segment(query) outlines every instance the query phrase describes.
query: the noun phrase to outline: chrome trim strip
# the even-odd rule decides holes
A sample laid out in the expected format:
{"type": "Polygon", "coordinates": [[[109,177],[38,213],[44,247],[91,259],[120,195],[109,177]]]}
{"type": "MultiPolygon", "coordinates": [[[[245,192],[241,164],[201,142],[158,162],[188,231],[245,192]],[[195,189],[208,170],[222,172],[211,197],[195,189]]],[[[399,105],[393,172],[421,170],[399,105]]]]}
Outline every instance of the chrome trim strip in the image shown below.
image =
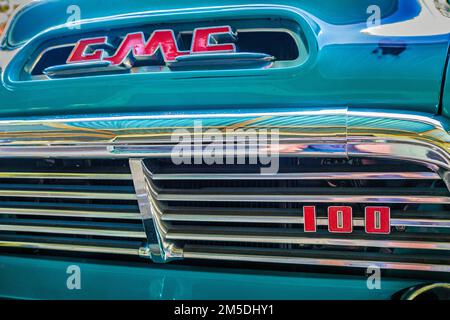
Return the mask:
{"type": "Polygon", "coordinates": [[[264,111],[197,114],[188,113],[123,115],[88,117],[55,117],[9,120],[0,120],[0,152],[3,157],[76,157],[90,158],[95,157],[118,158],[169,157],[172,150],[171,134],[174,129],[183,128],[192,131],[195,120],[204,120],[203,129],[226,129],[250,120],[249,124],[243,125],[242,129],[278,129],[280,134],[280,155],[287,155],[341,157],[360,156],[375,157],[385,157],[415,161],[446,171],[450,169],[450,135],[447,130],[450,126],[450,121],[444,117],[421,113],[401,112],[366,111],[359,109],[331,108],[326,109],[290,109],[293,111],[268,112],[264,111]]]}
{"type": "Polygon", "coordinates": [[[91,74],[95,75],[95,73],[105,72],[128,71],[132,67],[125,64],[118,66],[114,66],[108,61],[96,61],[94,62],[81,62],[69,64],[59,65],[50,66],[43,70],[44,75],[51,79],[56,78],[60,78],[80,76],[85,76],[91,74]]]}
{"type": "Polygon", "coordinates": [[[93,253],[116,254],[130,255],[134,255],[138,256],[140,253],[139,248],[134,249],[130,248],[111,247],[97,246],[93,246],[70,244],[44,243],[35,242],[19,241],[8,241],[0,240],[0,247],[35,249],[49,250],[68,251],[82,252],[93,253]]]}
{"type": "Polygon", "coordinates": [[[409,249],[444,250],[450,250],[450,242],[443,242],[420,240],[416,241],[408,240],[397,240],[395,239],[381,240],[358,238],[349,239],[345,238],[321,237],[291,236],[284,234],[276,236],[261,234],[241,234],[237,232],[233,232],[229,233],[212,230],[208,234],[205,227],[205,232],[192,232],[179,230],[175,232],[167,232],[166,238],[172,240],[181,240],[212,241],[235,242],[260,243],[292,244],[307,245],[353,246],[362,247],[396,248],[409,249]]]}
{"type": "Polygon", "coordinates": [[[77,192],[55,191],[50,190],[46,191],[17,190],[0,190],[0,196],[17,197],[28,197],[51,198],[57,198],[80,199],[95,199],[132,200],[136,200],[136,195],[131,193],[116,193],[94,192],[77,192]]]}
{"type": "MultiPolygon", "coordinates": [[[[85,142],[73,142],[78,145],[69,145],[63,146],[55,144],[54,146],[36,146],[32,147],[22,146],[2,146],[0,142],[0,152],[3,158],[30,157],[45,158],[51,156],[55,158],[134,158],[144,157],[149,158],[170,157],[173,150],[174,145],[168,144],[159,144],[159,141],[148,142],[148,144],[139,144],[139,141],[131,141],[131,143],[119,142],[102,145],[91,145],[85,142]],[[29,152],[24,155],[24,148],[29,152]]],[[[295,141],[281,141],[280,155],[285,156],[296,155],[314,157],[347,157],[346,144],[330,141],[327,143],[311,143],[293,140],[295,141]],[[331,144],[335,147],[333,151],[317,151],[331,144]]],[[[233,156],[242,155],[241,153],[234,153],[233,156]]],[[[230,154],[224,151],[224,156],[230,154]]],[[[192,155],[199,154],[193,152],[192,155]]]]}
{"type": "Polygon", "coordinates": [[[421,295],[438,288],[445,289],[449,291],[450,293],[450,283],[433,283],[431,284],[421,284],[413,287],[408,290],[402,295],[401,300],[415,300],[421,295]]]}
{"type": "Polygon", "coordinates": [[[73,217],[101,218],[108,219],[125,219],[140,220],[141,218],[140,213],[126,212],[102,211],[69,210],[53,209],[39,209],[34,207],[32,208],[12,208],[0,207],[0,214],[20,215],[41,216],[73,217]]]}
{"type": "Polygon", "coordinates": [[[428,179],[433,180],[440,180],[441,178],[437,173],[431,172],[350,172],[315,172],[288,173],[266,174],[262,175],[259,173],[174,173],[162,174],[152,173],[152,180],[290,180],[305,179],[326,180],[330,179],[351,180],[357,179],[360,180],[367,180],[371,179],[382,180],[411,179],[424,180],[428,179]]]}
{"type": "Polygon", "coordinates": [[[178,56],[175,61],[166,63],[168,68],[173,71],[189,71],[214,68],[215,69],[268,69],[276,62],[274,57],[263,53],[243,52],[237,52],[233,53],[211,53],[203,54],[199,53],[187,55],[178,56]]]}
{"type": "Polygon", "coordinates": [[[237,261],[269,263],[294,264],[301,265],[331,266],[334,267],[347,267],[366,268],[370,266],[377,266],[383,269],[408,270],[417,271],[450,272],[450,265],[445,265],[421,263],[415,263],[388,261],[345,259],[319,258],[313,258],[297,256],[264,255],[246,254],[244,250],[227,253],[209,251],[205,252],[191,251],[188,246],[184,251],[184,257],[191,259],[223,260],[228,261],[237,261]]]}
{"type": "Polygon", "coordinates": [[[421,227],[425,227],[440,228],[438,227],[446,228],[450,228],[450,219],[438,219],[416,218],[392,218],[391,221],[391,225],[394,226],[402,226],[421,227]]]}
{"type": "Polygon", "coordinates": [[[35,233],[67,234],[76,235],[82,235],[101,236],[114,237],[137,238],[146,238],[145,233],[140,231],[131,231],[123,230],[105,229],[83,228],[65,227],[43,226],[22,225],[4,224],[0,224],[0,231],[30,232],[35,233]]]}
{"type": "Polygon", "coordinates": [[[275,194],[222,194],[218,193],[212,194],[167,193],[161,192],[155,196],[158,201],[202,201],[219,202],[223,201],[242,202],[288,202],[311,203],[326,203],[330,202],[357,203],[403,203],[450,204],[450,197],[438,196],[408,196],[386,195],[297,195],[275,194]]]}
{"type": "Polygon", "coordinates": [[[152,207],[148,198],[148,193],[145,176],[144,174],[143,163],[142,159],[130,159],[129,162],[130,168],[132,175],[137,199],[141,215],[144,220],[153,219],[152,207]]]}
{"type": "Polygon", "coordinates": [[[154,262],[167,262],[172,260],[181,259],[183,255],[182,249],[177,247],[173,244],[166,241],[166,228],[162,222],[159,214],[153,205],[152,193],[150,190],[150,178],[151,174],[146,168],[143,159],[130,159],[129,162],[135,188],[140,211],[144,222],[144,227],[148,241],[146,254],[150,256],[154,262]]]}
{"type": "Polygon", "coordinates": [[[86,179],[97,180],[131,180],[132,178],[130,174],[104,173],[73,173],[69,172],[65,173],[47,172],[0,172],[0,178],[28,179],[78,179],[82,180],[86,179]]]}

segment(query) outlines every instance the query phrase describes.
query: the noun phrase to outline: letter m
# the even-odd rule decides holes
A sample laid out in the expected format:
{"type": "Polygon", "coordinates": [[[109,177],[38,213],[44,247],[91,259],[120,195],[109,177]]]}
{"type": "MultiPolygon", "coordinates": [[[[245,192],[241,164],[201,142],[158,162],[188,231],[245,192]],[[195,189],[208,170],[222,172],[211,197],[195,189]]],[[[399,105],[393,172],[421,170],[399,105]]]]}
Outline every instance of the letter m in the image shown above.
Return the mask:
{"type": "Polygon", "coordinates": [[[157,53],[158,50],[161,50],[165,62],[174,61],[178,56],[183,55],[189,54],[189,51],[179,52],[174,34],[172,30],[158,30],[153,33],[147,43],[145,49],[145,54],[151,56],[157,53]]]}
{"type": "Polygon", "coordinates": [[[123,63],[127,57],[131,54],[136,58],[148,57],[152,57],[160,51],[165,61],[173,61],[180,55],[187,54],[190,52],[179,52],[174,35],[171,30],[156,30],[151,36],[147,43],[145,44],[144,36],[142,32],[128,34],[118,48],[114,56],[103,59],[109,61],[114,65],[118,65],[123,63]]]}
{"type": "Polygon", "coordinates": [[[126,36],[115,53],[112,57],[105,58],[104,60],[109,61],[114,65],[118,65],[122,64],[127,57],[132,53],[134,57],[141,56],[144,54],[144,50],[145,46],[143,33],[139,32],[140,33],[131,33],[126,36]]]}

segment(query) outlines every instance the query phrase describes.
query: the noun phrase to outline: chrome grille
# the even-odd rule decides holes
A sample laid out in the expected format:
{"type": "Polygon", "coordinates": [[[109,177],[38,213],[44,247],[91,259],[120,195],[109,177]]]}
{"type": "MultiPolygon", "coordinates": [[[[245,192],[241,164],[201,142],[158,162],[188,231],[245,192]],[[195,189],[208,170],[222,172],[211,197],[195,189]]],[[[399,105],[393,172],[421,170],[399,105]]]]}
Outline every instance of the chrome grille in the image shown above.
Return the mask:
{"type": "Polygon", "coordinates": [[[0,160],[0,246],[7,248],[20,248],[114,254],[139,255],[139,248],[147,241],[137,203],[128,162],[123,160],[29,159],[0,160]]]}
{"type": "Polygon", "coordinates": [[[20,248],[110,254],[151,256],[155,262],[181,258],[311,265],[362,267],[374,265],[389,269],[450,272],[450,194],[439,173],[429,167],[412,162],[365,158],[341,159],[287,157],[280,159],[280,172],[275,175],[259,175],[259,166],[243,165],[186,165],[174,166],[169,158],[118,160],[17,159],[0,161],[0,246],[7,248],[20,248]],[[391,207],[391,232],[388,236],[364,233],[363,208],[373,203],[391,207]],[[327,226],[326,208],[331,205],[351,205],[353,210],[353,232],[349,234],[328,233],[327,226]],[[317,207],[317,233],[303,232],[302,206],[313,204],[317,207]],[[149,202],[151,214],[146,216],[138,197],[149,202]],[[158,245],[163,252],[152,252],[151,243],[158,245]],[[142,168],[142,179],[136,186],[138,173],[142,168]],[[139,190],[139,183],[145,183],[145,189],[139,190]],[[142,165],[137,172],[133,163],[142,165]]]}
{"type": "Polygon", "coordinates": [[[246,165],[222,166],[191,165],[173,166],[168,159],[144,160],[152,208],[159,222],[163,240],[167,243],[183,249],[184,258],[339,266],[363,267],[377,265],[383,268],[450,272],[450,211],[450,194],[440,175],[428,167],[407,161],[356,158],[350,159],[292,158],[280,158],[280,172],[276,175],[259,175],[259,167],[246,165]],[[371,204],[389,206],[391,210],[391,233],[386,235],[364,233],[364,207],[371,204]],[[353,210],[353,232],[349,234],[329,233],[326,229],[327,222],[325,208],[331,205],[351,205],[353,210]],[[312,204],[317,206],[317,233],[304,233],[303,228],[302,206],[312,204]]]}

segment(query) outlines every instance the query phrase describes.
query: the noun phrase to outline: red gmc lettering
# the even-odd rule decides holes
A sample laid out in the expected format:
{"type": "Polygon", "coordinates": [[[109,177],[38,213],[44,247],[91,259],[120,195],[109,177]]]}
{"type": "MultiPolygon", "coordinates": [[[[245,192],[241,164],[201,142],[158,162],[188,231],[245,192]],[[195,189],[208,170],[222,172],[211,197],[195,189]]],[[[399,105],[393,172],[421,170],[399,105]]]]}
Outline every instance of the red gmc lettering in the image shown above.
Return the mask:
{"type": "Polygon", "coordinates": [[[194,33],[191,52],[193,53],[214,52],[235,52],[235,45],[231,43],[223,44],[212,44],[210,40],[215,36],[222,34],[232,35],[232,29],[228,26],[222,26],[224,27],[201,28],[195,30],[194,33]]]}
{"type": "Polygon", "coordinates": [[[172,30],[157,30],[153,32],[146,43],[143,32],[133,33],[126,35],[113,56],[104,57],[105,51],[102,49],[97,49],[92,53],[86,54],[91,45],[105,44],[107,39],[103,37],[79,40],[66,62],[71,63],[91,61],[109,61],[113,65],[121,65],[130,54],[137,59],[153,56],[160,52],[165,62],[175,61],[178,56],[196,53],[219,52],[236,52],[235,44],[229,43],[219,44],[215,43],[211,43],[215,36],[227,34],[232,35],[231,27],[226,26],[222,27],[216,27],[195,29],[193,36],[191,51],[180,51],[177,45],[176,38],[172,30]]]}
{"type": "Polygon", "coordinates": [[[110,61],[114,65],[120,65],[131,52],[135,57],[138,56],[144,55],[145,46],[144,37],[142,33],[132,33],[127,35],[120,45],[116,52],[112,57],[108,57],[103,60],[110,61]]]}
{"type": "Polygon", "coordinates": [[[145,48],[145,55],[155,55],[157,51],[160,47],[165,61],[174,61],[177,57],[181,55],[186,55],[190,52],[180,52],[177,47],[174,33],[170,30],[162,30],[158,31],[155,31],[150,38],[145,48]]]}
{"type": "Polygon", "coordinates": [[[147,43],[144,42],[144,35],[141,33],[133,33],[127,35],[117,50],[114,56],[103,59],[109,61],[114,65],[118,65],[122,63],[131,52],[136,57],[154,56],[160,48],[165,62],[174,61],[179,56],[189,54],[189,52],[181,52],[178,50],[174,34],[171,30],[158,30],[153,33],[147,43]]]}
{"type": "Polygon", "coordinates": [[[87,48],[92,45],[98,45],[106,43],[106,37],[96,37],[98,38],[83,39],[78,42],[67,60],[67,63],[71,63],[83,61],[96,61],[101,60],[104,52],[103,50],[99,49],[90,54],[86,54],[87,48]]]}

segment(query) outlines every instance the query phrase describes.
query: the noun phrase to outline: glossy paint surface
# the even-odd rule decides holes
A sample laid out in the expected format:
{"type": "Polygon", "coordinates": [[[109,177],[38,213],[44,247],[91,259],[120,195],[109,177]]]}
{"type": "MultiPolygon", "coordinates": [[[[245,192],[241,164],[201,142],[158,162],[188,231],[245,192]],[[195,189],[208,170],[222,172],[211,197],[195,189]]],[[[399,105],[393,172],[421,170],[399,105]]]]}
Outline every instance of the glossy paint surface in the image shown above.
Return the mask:
{"type": "MultiPolygon", "coordinates": [[[[442,112],[446,117],[450,117],[450,66],[447,65],[447,70],[445,76],[445,80],[446,80],[442,89],[443,90],[442,95],[442,108],[443,108],[442,112]]],[[[450,55],[450,50],[449,53],[450,55]]]]}
{"type": "Polygon", "coordinates": [[[235,109],[261,107],[273,110],[282,107],[350,106],[418,110],[433,113],[437,112],[448,44],[450,23],[434,5],[434,1],[420,0],[335,1],[331,0],[318,2],[310,1],[276,0],[266,4],[256,4],[240,0],[191,1],[188,8],[185,1],[117,1],[64,0],[56,1],[43,0],[34,2],[23,9],[11,23],[3,43],[0,59],[2,71],[2,86],[0,90],[0,116],[40,114],[66,114],[147,111],[170,112],[176,110],[207,110],[227,108],[235,109]],[[197,70],[170,72],[110,75],[41,81],[17,81],[14,75],[37,47],[46,41],[69,35],[82,38],[91,32],[107,32],[108,28],[163,23],[166,27],[179,22],[187,23],[194,29],[200,22],[215,19],[245,19],[251,17],[268,17],[292,20],[300,25],[308,46],[307,59],[301,64],[283,68],[227,70],[197,70]],[[80,29],[69,29],[66,23],[69,16],[66,9],[71,4],[79,5],[81,12],[80,29]],[[370,5],[378,5],[382,17],[380,26],[367,26],[367,20],[371,17],[370,5]]]}
{"type": "Polygon", "coordinates": [[[360,276],[352,276],[299,273],[300,272],[275,272],[267,271],[253,272],[248,270],[189,267],[169,265],[145,264],[125,265],[109,263],[95,263],[81,260],[41,259],[12,256],[0,256],[0,297],[7,298],[36,299],[169,299],[323,299],[389,299],[395,293],[403,289],[424,282],[419,280],[402,280],[385,277],[382,282],[382,290],[368,290],[367,285],[367,276],[362,270],[360,276]],[[67,268],[72,265],[79,266],[81,271],[81,290],[68,290],[66,284],[68,276],[67,268]]]}

